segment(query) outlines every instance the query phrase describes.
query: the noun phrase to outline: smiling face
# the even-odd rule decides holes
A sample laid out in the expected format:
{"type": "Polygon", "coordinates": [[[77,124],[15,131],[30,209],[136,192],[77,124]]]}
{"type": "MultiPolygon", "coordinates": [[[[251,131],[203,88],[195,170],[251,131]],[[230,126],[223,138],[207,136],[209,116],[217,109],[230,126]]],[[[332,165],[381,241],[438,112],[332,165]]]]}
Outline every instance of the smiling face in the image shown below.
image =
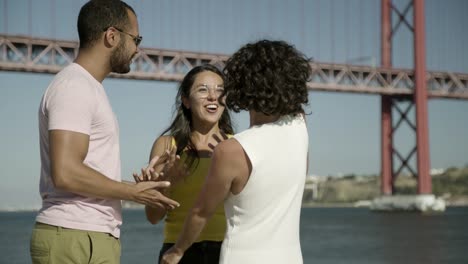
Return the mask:
{"type": "Polygon", "coordinates": [[[189,96],[182,98],[184,106],[190,110],[192,114],[192,118],[193,126],[203,125],[212,125],[217,123],[221,117],[225,107],[221,104],[220,100],[224,101],[224,97],[220,98],[220,95],[224,92],[223,79],[217,74],[210,71],[205,71],[198,73],[192,86],[191,85],[189,96]]]}

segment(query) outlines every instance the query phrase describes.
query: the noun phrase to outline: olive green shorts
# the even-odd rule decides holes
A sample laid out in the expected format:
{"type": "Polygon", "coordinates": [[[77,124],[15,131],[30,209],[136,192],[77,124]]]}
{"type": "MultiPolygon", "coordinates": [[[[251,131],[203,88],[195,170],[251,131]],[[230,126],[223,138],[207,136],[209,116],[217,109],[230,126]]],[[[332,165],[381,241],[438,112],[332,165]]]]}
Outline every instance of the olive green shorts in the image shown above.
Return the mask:
{"type": "Polygon", "coordinates": [[[30,253],[33,264],[52,264],[75,263],[97,263],[120,264],[120,255],[121,249],[120,240],[107,233],[70,229],[40,223],[36,223],[33,230],[30,245],[30,253]]]}

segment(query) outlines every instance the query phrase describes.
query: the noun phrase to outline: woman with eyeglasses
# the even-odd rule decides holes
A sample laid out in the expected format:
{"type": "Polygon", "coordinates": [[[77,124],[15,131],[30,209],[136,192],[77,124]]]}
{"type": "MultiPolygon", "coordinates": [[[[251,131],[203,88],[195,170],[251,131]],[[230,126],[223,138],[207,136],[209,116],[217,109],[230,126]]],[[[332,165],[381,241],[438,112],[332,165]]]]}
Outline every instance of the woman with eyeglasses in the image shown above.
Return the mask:
{"type": "MultiPolygon", "coordinates": [[[[212,65],[207,64],[195,67],[187,73],[180,85],[176,99],[176,112],[172,123],[153,144],[150,157],[151,162],[159,157],[168,157],[165,163],[152,169],[150,173],[143,171],[140,176],[134,174],[135,180],[169,180],[171,184],[166,193],[168,197],[179,202],[181,207],[171,210],[166,207],[145,207],[146,216],[150,223],[155,224],[165,217],[164,234],[164,243],[160,252],[160,258],[176,241],[183,228],[186,217],[201,189],[210,166],[212,151],[217,144],[233,133],[230,116],[224,105],[224,97],[221,97],[224,92],[224,76],[221,71],[212,65]],[[164,165],[171,169],[163,170],[164,165]],[[155,173],[162,171],[162,174],[155,173]],[[168,166],[167,163],[173,163],[168,166]]],[[[220,251],[226,228],[226,221],[223,206],[219,205],[215,210],[212,217],[194,243],[186,252],[180,263],[201,264],[210,264],[219,263],[220,251]]],[[[150,168],[154,164],[150,162],[150,168]]]]}

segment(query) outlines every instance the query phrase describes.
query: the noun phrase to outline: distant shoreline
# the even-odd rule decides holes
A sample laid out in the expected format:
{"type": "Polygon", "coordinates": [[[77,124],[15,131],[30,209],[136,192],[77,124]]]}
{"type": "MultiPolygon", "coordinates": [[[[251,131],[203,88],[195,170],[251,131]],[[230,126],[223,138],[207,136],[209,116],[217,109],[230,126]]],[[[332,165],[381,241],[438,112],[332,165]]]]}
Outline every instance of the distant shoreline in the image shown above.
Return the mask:
{"type": "MultiPolygon", "coordinates": [[[[340,203],[332,204],[328,203],[324,204],[314,203],[309,203],[305,204],[302,204],[302,208],[354,208],[358,209],[363,208],[368,208],[366,207],[359,207],[354,205],[354,203],[340,203]]],[[[35,212],[39,211],[36,209],[30,209],[10,210],[11,209],[5,210],[1,210],[0,208],[0,213],[8,213],[35,212]]],[[[122,208],[122,210],[126,211],[139,210],[144,210],[144,207],[124,207],[126,208],[122,208]]],[[[452,205],[447,205],[448,208],[453,208],[468,207],[468,204],[456,204],[452,205]]]]}
{"type": "Polygon", "coordinates": [[[315,203],[311,202],[313,203],[304,203],[302,204],[302,208],[358,208],[354,206],[354,203],[315,203]]]}

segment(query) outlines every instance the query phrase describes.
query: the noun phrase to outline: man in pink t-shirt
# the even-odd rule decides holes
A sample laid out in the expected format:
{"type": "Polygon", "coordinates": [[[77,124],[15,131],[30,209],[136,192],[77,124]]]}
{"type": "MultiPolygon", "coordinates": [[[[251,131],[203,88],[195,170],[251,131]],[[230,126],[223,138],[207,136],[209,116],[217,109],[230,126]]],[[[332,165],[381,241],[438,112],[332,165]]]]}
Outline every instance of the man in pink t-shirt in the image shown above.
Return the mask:
{"type": "Polygon", "coordinates": [[[120,227],[122,223],[120,200],[128,200],[151,206],[163,206],[169,209],[175,208],[178,203],[162,195],[159,190],[168,186],[169,182],[140,182],[136,184],[121,183],[119,136],[118,124],[102,84],[103,79],[111,72],[122,73],[129,72],[132,59],[137,53],[142,38],[139,34],[138,23],[134,10],[123,1],[113,0],[88,1],[81,9],[78,18],[78,28],[80,47],[76,60],[57,74],[45,92],[39,107],[39,124],[41,164],[40,193],[43,201],[42,208],[38,213],[32,235],[30,249],[32,263],[120,263],[120,227]]]}

